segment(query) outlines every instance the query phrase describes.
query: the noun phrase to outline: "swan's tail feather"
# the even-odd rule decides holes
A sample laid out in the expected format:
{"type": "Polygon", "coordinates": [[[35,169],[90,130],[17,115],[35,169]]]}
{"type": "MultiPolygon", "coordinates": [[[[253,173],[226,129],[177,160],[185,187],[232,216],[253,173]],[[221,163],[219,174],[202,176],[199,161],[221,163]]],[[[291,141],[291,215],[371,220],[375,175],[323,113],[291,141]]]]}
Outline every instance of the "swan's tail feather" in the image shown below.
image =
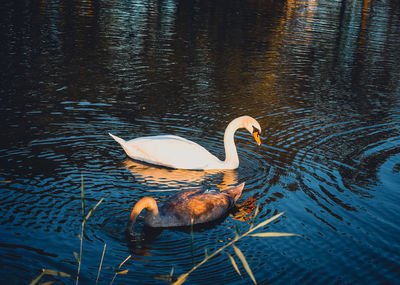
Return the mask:
{"type": "Polygon", "coordinates": [[[245,183],[244,182],[232,188],[230,188],[223,191],[225,192],[234,199],[235,203],[238,200],[242,193],[242,191],[244,187],[245,183]]]}
{"type": "Polygon", "coordinates": [[[119,143],[124,150],[126,154],[130,157],[134,159],[136,159],[138,155],[138,153],[134,146],[128,144],[130,143],[128,142],[123,139],[109,133],[109,134],[115,141],[119,143]]]}
{"type": "Polygon", "coordinates": [[[124,146],[126,142],[125,140],[114,135],[110,133],[109,134],[110,136],[122,146],[124,146]]]}

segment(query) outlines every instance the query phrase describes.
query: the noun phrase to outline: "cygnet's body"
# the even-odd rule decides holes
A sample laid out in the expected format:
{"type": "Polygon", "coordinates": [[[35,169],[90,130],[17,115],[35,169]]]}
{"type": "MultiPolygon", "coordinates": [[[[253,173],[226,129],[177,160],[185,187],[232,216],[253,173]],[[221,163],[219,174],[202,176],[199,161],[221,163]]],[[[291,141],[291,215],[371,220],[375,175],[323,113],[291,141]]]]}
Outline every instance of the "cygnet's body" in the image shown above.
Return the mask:
{"type": "Polygon", "coordinates": [[[203,147],[196,143],[181,137],[173,135],[165,135],[141,137],[126,141],[114,135],[110,134],[122,147],[130,158],[152,164],[178,169],[204,170],[219,169],[236,169],[239,165],[239,160],[234,140],[235,131],[241,128],[247,129],[254,137],[259,146],[261,143],[260,136],[261,128],[258,122],[253,118],[249,116],[241,116],[230,122],[225,131],[224,136],[225,158],[223,161],[216,157],[203,147]]]}
{"type": "Polygon", "coordinates": [[[245,183],[243,183],[235,187],[223,191],[203,190],[198,189],[183,191],[173,196],[158,207],[156,201],[151,197],[145,197],[138,201],[133,208],[128,222],[127,231],[131,232],[138,216],[143,209],[147,209],[145,216],[145,225],[152,227],[169,227],[188,226],[192,224],[198,224],[212,221],[222,217],[234,206],[236,201],[241,195],[245,183]]]}

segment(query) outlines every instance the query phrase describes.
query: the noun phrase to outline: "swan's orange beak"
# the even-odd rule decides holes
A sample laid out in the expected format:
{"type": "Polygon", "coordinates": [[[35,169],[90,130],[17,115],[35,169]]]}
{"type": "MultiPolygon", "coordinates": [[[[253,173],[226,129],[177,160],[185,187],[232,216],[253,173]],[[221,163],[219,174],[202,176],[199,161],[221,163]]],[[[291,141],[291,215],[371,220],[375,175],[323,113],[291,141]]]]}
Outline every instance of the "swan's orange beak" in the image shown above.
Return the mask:
{"type": "Polygon", "coordinates": [[[254,131],[253,134],[254,138],[258,145],[259,146],[261,145],[261,141],[259,132],[258,131],[254,131]]]}

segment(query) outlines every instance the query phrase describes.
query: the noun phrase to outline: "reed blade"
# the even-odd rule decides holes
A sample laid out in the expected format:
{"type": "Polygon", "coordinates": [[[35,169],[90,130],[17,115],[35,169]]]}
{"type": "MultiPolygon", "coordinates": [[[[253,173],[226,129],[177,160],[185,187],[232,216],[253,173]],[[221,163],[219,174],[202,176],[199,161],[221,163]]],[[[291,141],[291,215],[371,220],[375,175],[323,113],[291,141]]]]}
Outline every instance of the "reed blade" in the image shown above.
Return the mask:
{"type": "Polygon", "coordinates": [[[238,256],[242,263],[246,271],[254,283],[254,284],[258,284],[257,283],[249,265],[245,257],[240,249],[234,245],[232,245],[237,256],[238,256]]]}
{"type": "Polygon", "coordinates": [[[100,274],[102,266],[103,261],[106,248],[106,244],[105,242],[102,255],[99,267],[97,276],[96,280],[96,284],[98,284],[100,274]]]}
{"type": "Polygon", "coordinates": [[[73,254],[79,264],[80,261],[80,258],[78,253],[77,252],[73,252],[73,254]]]}
{"type": "Polygon", "coordinates": [[[284,214],[284,212],[280,213],[262,222],[256,226],[251,229],[251,231],[253,231],[268,224],[269,223],[275,220],[284,214]]]}
{"type": "Polygon", "coordinates": [[[47,269],[46,268],[43,272],[44,274],[53,276],[70,277],[71,275],[67,273],[59,271],[47,269]]]}
{"type": "Polygon", "coordinates": [[[94,207],[90,209],[88,213],[84,219],[82,223],[84,225],[94,211],[100,204],[101,203],[103,202],[104,198],[101,198],[94,207]]]}
{"type": "Polygon", "coordinates": [[[40,275],[35,278],[35,279],[31,281],[30,285],[36,285],[44,275],[44,269],[43,269],[40,275]]]}
{"type": "MultiPolygon", "coordinates": [[[[42,269],[42,271],[40,275],[33,280],[31,281],[30,285],[36,285],[44,275],[58,276],[65,277],[71,277],[71,275],[67,273],[59,271],[47,269],[42,269]]],[[[45,284],[44,282],[43,284],[45,284]]]]}
{"type": "Polygon", "coordinates": [[[259,206],[258,204],[251,219],[250,226],[250,230],[254,227],[255,221],[256,218],[259,213],[259,206]]]}
{"type": "Polygon", "coordinates": [[[226,253],[230,260],[232,264],[232,265],[240,277],[241,275],[241,273],[234,259],[230,254],[226,252],[226,253]]]}
{"type": "Polygon", "coordinates": [[[265,233],[261,233],[249,234],[249,236],[256,237],[274,237],[291,236],[300,236],[297,234],[290,233],[272,232],[263,232],[265,233]]]}
{"type": "Polygon", "coordinates": [[[130,254],[119,266],[120,269],[122,265],[132,257],[130,254]]]}
{"type": "Polygon", "coordinates": [[[177,280],[177,281],[174,282],[173,285],[179,285],[183,284],[186,280],[189,274],[190,273],[186,273],[181,275],[180,275],[177,280]]]}
{"type": "Polygon", "coordinates": [[[81,174],[81,196],[82,212],[82,217],[86,216],[85,215],[85,209],[84,194],[84,189],[83,178],[83,174],[81,174]]]}

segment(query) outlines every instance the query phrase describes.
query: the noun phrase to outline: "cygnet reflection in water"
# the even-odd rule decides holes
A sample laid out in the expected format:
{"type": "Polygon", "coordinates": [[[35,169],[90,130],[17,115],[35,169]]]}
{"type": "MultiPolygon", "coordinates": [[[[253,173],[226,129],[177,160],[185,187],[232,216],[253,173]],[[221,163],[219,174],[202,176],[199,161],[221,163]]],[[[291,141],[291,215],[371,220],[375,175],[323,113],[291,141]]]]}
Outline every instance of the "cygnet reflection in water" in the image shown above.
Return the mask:
{"type": "Polygon", "coordinates": [[[202,190],[196,189],[183,191],[176,194],[166,201],[158,206],[154,198],[150,197],[145,197],[139,200],[132,209],[127,226],[127,232],[131,233],[138,216],[143,209],[147,210],[145,216],[145,225],[157,228],[187,226],[205,223],[215,220],[222,217],[227,214],[241,195],[245,182],[239,185],[223,191],[207,190],[202,190]]]}

